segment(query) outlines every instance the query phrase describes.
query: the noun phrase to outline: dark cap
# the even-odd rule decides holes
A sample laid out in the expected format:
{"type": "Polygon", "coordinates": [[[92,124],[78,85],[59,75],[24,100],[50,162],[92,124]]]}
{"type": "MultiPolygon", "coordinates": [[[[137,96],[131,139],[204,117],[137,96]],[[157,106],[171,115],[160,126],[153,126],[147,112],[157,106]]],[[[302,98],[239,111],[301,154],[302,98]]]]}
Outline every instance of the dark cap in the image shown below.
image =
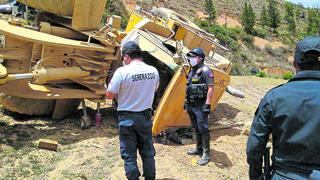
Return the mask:
{"type": "Polygon", "coordinates": [[[205,58],[205,54],[203,49],[201,48],[195,48],[193,49],[187,53],[187,56],[193,56],[197,55],[203,58],[204,59],[205,58]]]}
{"type": "Polygon", "coordinates": [[[122,55],[134,52],[140,52],[141,50],[141,49],[137,43],[133,41],[128,41],[127,43],[123,45],[122,50],[122,55]]]}
{"type": "Polygon", "coordinates": [[[307,37],[302,40],[297,44],[294,56],[294,60],[298,63],[305,63],[309,62],[320,61],[319,57],[320,51],[320,36],[310,36],[308,37],[307,37]],[[311,52],[314,52],[319,55],[318,57],[314,56],[308,56],[307,54],[311,52]]]}

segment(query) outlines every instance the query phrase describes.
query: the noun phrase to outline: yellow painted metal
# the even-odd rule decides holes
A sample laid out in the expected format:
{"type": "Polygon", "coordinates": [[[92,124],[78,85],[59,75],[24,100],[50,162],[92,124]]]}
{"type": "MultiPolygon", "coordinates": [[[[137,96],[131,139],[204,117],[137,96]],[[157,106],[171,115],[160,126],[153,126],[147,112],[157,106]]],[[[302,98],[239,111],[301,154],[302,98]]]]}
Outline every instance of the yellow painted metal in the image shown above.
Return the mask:
{"type": "Polygon", "coordinates": [[[113,15],[112,16],[108,16],[107,19],[108,24],[113,28],[117,30],[119,30],[121,27],[121,22],[122,18],[121,16],[113,15]]]}
{"type": "MultiPolygon", "coordinates": [[[[186,112],[183,108],[184,100],[185,102],[186,76],[184,72],[188,70],[183,71],[184,65],[176,72],[166,90],[159,104],[154,117],[153,123],[153,127],[152,131],[153,135],[157,135],[167,128],[190,127],[191,123],[190,119],[186,112]]],[[[211,101],[211,108],[213,111],[216,107],[226,88],[230,81],[229,75],[222,71],[214,68],[213,69],[215,79],[214,86],[214,93],[213,97],[211,101]]]]}
{"type": "Polygon", "coordinates": [[[187,30],[185,28],[181,27],[180,26],[176,32],[175,39],[178,41],[183,40],[186,35],[187,30]]]}
{"type": "MultiPolygon", "coordinates": [[[[169,52],[164,51],[154,42],[152,38],[150,40],[150,35],[148,35],[148,33],[141,31],[132,31],[140,34],[142,34],[141,35],[138,40],[138,42],[137,42],[143,51],[146,51],[159,60],[163,63],[170,67],[172,69],[176,69],[177,65],[178,66],[175,62],[174,58],[173,58],[172,54],[169,54],[169,52]]],[[[133,34],[135,34],[134,32],[133,34]]]]}
{"type": "Polygon", "coordinates": [[[86,36],[78,32],[67,28],[55,26],[53,26],[49,23],[45,22],[41,22],[40,27],[40,32],[42,32],[53,35],[65,38],[72,39],[81,39],[85,40],[86,38],[86,36]]]}
{"type": "Polygon", "coordinates": [[[77,30],[84,30],[82,31],[88,30],[92,30],[97,29],[97,28],[100,24],[102,16],[104,12],[106,1],[107,0],[75,0],[74,7],[74,9],[72,19],[72,27],[77,30]]]}
{"type": "Polygon", "coordinates": [[[55,14],[59,16],[72,16],[72,27],[77,30],[92,30],[96,29],[100,24],[103,13],[105,8],[106,0],[17,0],[20,2],[36,9],[55,14]]]}
{"type": "Polygon", "coordinates": [[[72,16],[75,0],[17,0],[17,1],[32,7],[36,9],[62,16],[72,16]]]}
{"type": "Polygon", "coordinates": [[[196,47],[200,47],[204,49],[206,56],[213,50],[215,45],[208,39],[215,40],[214,36],[210,36],[203,30],[187,19],[180,15],[170,10],[165,8],[160,9],[169,15],[167,20],[162,19],[158,17],[143,11],[139,14],[135,12],[132,12],[126,29],[127,34],[135,28],[146,29],[154,33],[163,37],[169,37],[173,32],[175,33],[174,40],[178,41],[182,41],[184,46],[189,49],[192,49],[196,47]]]}
{"type": "MultiPolygon", "coordinates": [[[[7,77],[8,73],[7,74],[7,70],[1,63],[0,65],[0,78],[4,78],[7,77]]],[[[0,57],[1,57],[1,56],[0,55],[0,57]]]]}
{"type": "Polygon", "coordinates": [[[125,32],[128,33],[134,29],[136,24],[140,22],[142,19],[143,21],[143,17],[140,15],[134,12],[132,12],[129,19],[128,23],[126,27],[125,32]]]}
{"type": "Polygon", "coordinates": [[[167,27],[171,29],[175,29],[174,28],[176,21],[172,20],[174,19],[169,19],[167,22],[167,27]]]}
{"type": "Polygon", "coordinates": [[[49,69],[42,68],[33,72],[34,76],[34,82],[37,84],[45,84],[49,82],[50,81],[62,80],[69,79],[75,79],[87,76],[91,75],[90,74],[90,72],[81,70],[79,67],[68,67],[64,68],[47,68],[49,69]]]}
{"type": "Polygon", "coordinates": [[[135,27],[137,29],[146,30],[151,32],[157,35],[164,37],[169,37],[174,34],[173,33],[169,28],[155,22],[147,19],[143,19],[143,20],[136,24],[135,27]]]}
{"type": "MultiPolygon", "coordinates": [[[[0,33],[4,35],[6,40],[3,48],[0,48],[0,56],[7,71],[8,76],[4,78],[0,79],[0,83],[6,83],[0,86],[0,91],[9,95],[14,96],[35,99],[54,99],[101,98],[105,92],[104,86],[106,82],[107,74],[109,71],[113,61],[118,60],[118,44],[106,43],[102,45],[94,43],[90,43],[59,37],[70,33],[65,28],[49,26],[50,33],[54,33],[57,29],[61,35],[56,36],[11,25],[6,22],[0,20],[0,33]],[[33,77],[33,70],[35,75],[39,75],[33,83],[46,84],[45,86],[35,86],[28,83],[33,77]],[[26,80],[21,80],[23,78],[26,80]]],[[[105,37],[105,40],[112,41],[105,37]]]]}
{"type": "Polygon", "coordinates": [[[0,92],[14,96],[32,99],[75,99],[90,98],[94,99],[97,98],[101,98],[101,95],[97,94],[96,93],[89,90],[84,90],[68,88],[61,88],[53,87],[49,85],[36,85],[29,83],[29,80],[18,80],[14,81],[9,81],[5,84],[0,86],[0,92]]]}
{"type": "Polygon", "coordinates": [[[77,48],[87,50],[94,50],[103,52],[114,53],[115,49],[112,47],[106,47],[101,45],[90,43],[90,44],[83,42],[69,39],[63,38],[56,36],[27,29],[10,25],[7,21],[1,20],[0,21],[0,32],[8,36],[15,37],[15,38],[43,44],[54,45],[54,46],[63,47],[77,48]]]}

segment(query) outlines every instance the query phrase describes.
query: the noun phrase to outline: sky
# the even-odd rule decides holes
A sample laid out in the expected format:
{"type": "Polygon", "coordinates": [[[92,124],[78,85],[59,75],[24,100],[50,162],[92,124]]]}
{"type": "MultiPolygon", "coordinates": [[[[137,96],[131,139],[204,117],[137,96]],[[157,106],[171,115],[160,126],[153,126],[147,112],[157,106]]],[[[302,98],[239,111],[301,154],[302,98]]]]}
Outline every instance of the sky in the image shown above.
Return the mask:
{"type": "Polygon", "coordinates": [[[301,3],[306,7],[312,7],[317,6],[315,7],[320,7],[320,0],[287,0],[296,4],[301,3]]]}

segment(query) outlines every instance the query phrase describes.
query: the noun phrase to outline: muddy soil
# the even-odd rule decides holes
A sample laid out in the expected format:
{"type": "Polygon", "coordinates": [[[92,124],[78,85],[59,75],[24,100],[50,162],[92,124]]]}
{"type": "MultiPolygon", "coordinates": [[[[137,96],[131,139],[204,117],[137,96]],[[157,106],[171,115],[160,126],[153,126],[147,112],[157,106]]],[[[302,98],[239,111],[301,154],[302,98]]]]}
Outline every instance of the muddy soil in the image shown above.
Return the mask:
{"type": "MultiPolygon", "coordinates": [[[[116,123],[115,109],[110,107],[110,102],[102,106],[103,126],[99,128],[94,127],[84,130],[79,129],[79,121],[82,115],[81,109],[71,117],[58,121],[53,121],[48,117],[34,117],[21,115],[9,112],[2,108],[0,115],[0,179],[121,179],[125,179],[123,165],[119,152],[118,133],[116,123]],[[37,144],[40,139],[48,139],[58,141],[60,145],[57,152],[38,149],[37,144]]],[[[183,145],[172,143],[167,144],[155,143],[157,176],[158,179],[248,179],[245,151],[247,136],[241,133],[244,127],[240,126],[222,130],[211,130],[211,161],[207,166],[203,167],[196,165],[197,157],[188,156],[185,152],[195,144],[183,145]]],[[[232,77],[232,85],[240,89],[246,93],[246,99],[235,98],[225,93],[215,111],[210,114],[210,127],[225,125],[230,125],[243,122],[248,127],[252,120],[253,114],[260,100],[269,89],[285,81],[274,79],[265,79],[254,77],[232,77]]],[[[94,117],[95,104],[89,103],[89,114],[94,117]]],[[[141,160],[138,161],[141,170],[141,160]]]]}

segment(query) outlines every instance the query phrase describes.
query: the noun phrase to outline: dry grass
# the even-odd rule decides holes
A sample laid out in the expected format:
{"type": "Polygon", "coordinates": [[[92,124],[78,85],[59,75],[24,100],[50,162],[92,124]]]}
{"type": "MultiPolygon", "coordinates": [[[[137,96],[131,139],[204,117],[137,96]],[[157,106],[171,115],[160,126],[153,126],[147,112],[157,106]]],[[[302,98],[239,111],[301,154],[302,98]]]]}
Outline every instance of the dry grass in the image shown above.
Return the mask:
{"type": "MultiPolygon", "coordinates": [[[[2,144],[2,151],[0,151],[0,179],[117,179],[125,179],[123,166],[123,162],[120,157],[119,152],[119,144],[114,110],[106,106],[102,109],[103,121],[104,125],[100,128],[92,127],[86,130],[81,130],[77,124],[82,114],[80,111],[72,117],[56,122],[47,117],[28,117],[11,113],[4,111],[0,112],[0,144],[2,144]],[[58,152],[37,149],[37,141],[41,138],[57,140],[60,144],[58,152]]],[[[179,145],[172,143],[168,145],[156,143],[155,146],[157,153],[156,159],[157,177],[161,179],[213,179],[248,179],[247,173],[248,169],[246,163],[245,148],[247,136],[241,134],[241,128],[234,128],[225,130],[215,130],[211,132],[211,149],[212,153],[211,162],[205,167],[196,166],[193,162],[196,161],[197,157],[190,157],[184,153],[195,145],[179,145]]],[[[246,93],[246,98],[242,99],[234,98],[228,94],[224,94],[215,112],[210,115],[210,126],[213,127],[220,124],[230,124],[240,122],[250,123],[254,112],[260,100],[269,89],[286,81],[281,80],[252,77],[232,77],[231,85],[240,89],[246,93]]],[[[94,117],[95,104],[87,104],[92,108],[89,108],[91,117],[94,117]]],[[[139,159],[138,164],[141,169],[141,162],[139,159]]]]}

